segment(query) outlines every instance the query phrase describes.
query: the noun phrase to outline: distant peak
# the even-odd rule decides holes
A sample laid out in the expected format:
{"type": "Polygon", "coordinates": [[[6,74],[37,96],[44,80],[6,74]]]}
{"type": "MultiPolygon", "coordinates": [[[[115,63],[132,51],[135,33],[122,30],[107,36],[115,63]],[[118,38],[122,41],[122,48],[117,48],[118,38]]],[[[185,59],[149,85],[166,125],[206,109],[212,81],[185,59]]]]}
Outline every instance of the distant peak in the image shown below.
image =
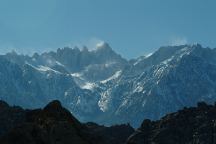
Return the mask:
{"type": "Polygon", "coordinates": [[[40,55],[38,53],[34,53],[32,57],[34,58],[38,58],[40,55]]]}
{"type": "Polygon", "coordinates": [[[82,51],[88,52],[90,50],[85,46],[83,46],[82,51]]]}
{"type": "Polygon", "coordinates": [[[57,53],[68,53],[76,51],[76,52],[80,52],[80,50],[76,45],[74,48],[66,47],[62,48],[58,48],[57,51],[57,53]]]}
{"type": "Polygon", "coordinates": [[[195,44],[191,44],[191,47],[197,47],[202,48],[202,45],[198,43],[193,43],[195,44]]]}
{"type": "Polygon", "coordinates": [[[105,42],[101,42],[97,44],[96,45],[96,50],[103,49],[110,49],[111,51],[111,48],[109,44],[105,42]]]}
{"type": "Polygon", "coordinates": [[[103,41],[102,41],[96,44],[97,49],[98,48],[105,46],[103,45],[107,45],[109,44],[103,41]]]}
{"type": "Polygon", "coordinates": [[[7,55],[14,55],[14,56],[18,55],[16,51],[15,50],[11,50],[13,51],[7,53],[7,55]]]}
{"type": "Polygon", "coordinates": [[[193,50],[197,48],[203,48],[202,45],[198,44],[199,43],[195,43],[193,44],[188,44],[176,46],[163,46],[159,48],[156,52],[160,51],[158,52],[161,53],[165,53],[173,51],[171,52],[173,52],[184,49],[184,50],[188,49],[189,50],[193,50]]]}

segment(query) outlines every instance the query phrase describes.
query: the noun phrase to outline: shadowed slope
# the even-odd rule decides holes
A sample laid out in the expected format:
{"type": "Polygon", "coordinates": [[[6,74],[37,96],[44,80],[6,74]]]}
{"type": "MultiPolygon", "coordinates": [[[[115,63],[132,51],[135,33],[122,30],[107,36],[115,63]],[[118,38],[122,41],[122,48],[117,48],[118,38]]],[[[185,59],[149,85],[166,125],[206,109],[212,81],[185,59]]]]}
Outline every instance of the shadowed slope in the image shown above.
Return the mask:
{"type": "Polygon", "coordinates": [[[160,120],[156,121],[144,120],[141,126],[128,140],[127,144],[183,144],[215,144],[216,142],[216,106],[208,105],[203,102],[199,103],[198,102],[198,107],[186,108],[175,113],[172,113],[167,115],[160,120]]]}
{"type": "Polygon", "coordinates": [[[1,100],[0,105],[0,143],[3,144],[69,144],[73,143],[80,144],[106,144],[111,143],[115,144],[124,143],[128,136],[133,133],[133,129],[128,125],[123,125],[110,127],[110,128],[94,124],[94,127],[92,127],[88,124],[83,124],[78,121],[75,117],[73,117],[69,111],[62,107],[59,101],[55,100],[48,104],[44,109],[28,110],[24,110],[19,107],[11,107],[1,100]],[[115,132],[113,136],[112,131],[115,132]]]}

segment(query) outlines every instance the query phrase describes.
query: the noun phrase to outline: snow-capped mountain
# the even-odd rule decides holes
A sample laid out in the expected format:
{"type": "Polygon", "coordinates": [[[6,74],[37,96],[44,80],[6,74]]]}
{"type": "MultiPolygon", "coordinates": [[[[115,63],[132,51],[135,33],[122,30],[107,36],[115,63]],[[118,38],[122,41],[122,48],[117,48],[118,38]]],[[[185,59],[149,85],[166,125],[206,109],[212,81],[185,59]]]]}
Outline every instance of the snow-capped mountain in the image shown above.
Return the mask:
{"type": "Polygon", "coordinates": [[[199,45],[182,45],[184,46],[168,47],[163,47],[148,57],[142,57],[142,59],[137,59],[130,67],[125,69],[119,77],[113,81],[109,82],[103,86],[107,89],[102,92],[99,104],[100,108],[104,111],[106,111],[112,115],[113,119],[112,123],[116,121],[121,122],[130,122],[137,127],[144,118],[157,119],[163,116],[167,113],[175,111],[185,106],[194,106],[199,101],[205,101],[212,104],[216,99],[216,49],[203,48],[199,45]]]}
{"type": "Polygon", "coordinates": [[[83,121],[92,121],[107,124],[124,123],[128,122],[137,127],[144,118],[157,119],[163,116],[167,113],[175,111],[185,106],[193,106],[199,101],[205,101],[209,103],[216,101],[216,49],[204,48],[199,44],[191,45],[173,46],[161,47],[155,52],[147,56],[142,56],[136,59],[128,61],[115,53],[107,43],[102,43],[94,50],[89,50],[85,47],[81,50],[78,48],[67,48],[59,49],[55,52],[49,52],[41,54],[36,53],[32,56],[19,55],[13,52],[0,56],[0,97],[9,103],[23,106],[27,108],[31,108],[44,106],[48,102],[54,99],[58,99],[77,117],[83,121]]]}

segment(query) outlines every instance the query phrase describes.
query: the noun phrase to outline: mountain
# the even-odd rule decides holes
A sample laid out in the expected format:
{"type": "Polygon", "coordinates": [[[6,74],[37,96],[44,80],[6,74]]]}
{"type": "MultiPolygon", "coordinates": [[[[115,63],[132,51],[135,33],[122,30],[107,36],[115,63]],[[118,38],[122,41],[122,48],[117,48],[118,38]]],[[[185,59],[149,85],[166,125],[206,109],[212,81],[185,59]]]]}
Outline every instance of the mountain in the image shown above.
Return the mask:
{"type": "Polygon", "coordinates": [[[1,68],[0,71],[1,75],[0,80],[0,86],[1,84],[0,93],[1,93],[0,98],[6,101],[11,105],[18,105],[22,106],[26,108],[36,108],[45,106],[45,104],[55,99],[61,100],[64,104],[66,106],[72,110],[78,115],[80,114],[85,115],[85,113],[90,114],[92,111],[95,115],[97,111],[100,112],[99,108],[97,108],[97,100],[100,96],[91,91],[82,89],[74,82],[73,77],[69,74],[62,73],[45,66],[39,66],[37,67],[27,63],[21,66],[17,64],[7,60],[4,58],[0,58],[0,64],[1,68]],[[79,100],[83,103],[78,103],[79,100]],[[76,112],[79,111],[79,114],[76,112]]]}
{"type": "Polygon", "coordinates": [[[216,105],[208,105],[204,102],[200,102],[197,107],[185,108],[174,113],[169,114],[157,121],[152,121],[148,119],[144,120],[140,128],[136,130],[136,132],[129,137],[126,144],[183,144],[216,144],[216,105]]]}
{"type": "Polygon", "coordinates": [[[9,53],[4,56],[8,60],[21,66],[27,63],[32,65],[36,67],[49,68],[49,70],[52,70],[57,71],[63,73],[73,74],[73,76],[79,75],[89,81],[96,81],[105,79],[113,75],[116,71],[120,70],[128,63],[127,60],[123,59],[120,55],[116,54],[108,44],[104,42],[99,45],[98,44],[96,49],[89,51],[85,46],[81,51],[80,49],[76,47],[72,49],[73,48],[66,47],[62,49],[58,48],[56,52],[47,52],[43,53],[40,55],[36,53],[31,57],[30,56],[18,55],[14,52],[9,53]]]}
{"type": "Polygon", "coordinates": [[[0,143],[3,144],[51,144],[55,143],[62,144],[68,144],[72,143],[81,144],[123,144],[130,135],[134,132],[133,128],[128,125],[118,125],[110,127],[106,127],[102,126],[92,123],[84,124],[79,122],[68,110],[61,106],[61,102],[54,100],[42,109],[29,110],[25,110],[20,107],[14,106],[12,107],[3,101],[0,101],[0,143]]]}
{"type": "Polygon", "coordinates": [[[166,47],[162,47],[157,51],[148,57],[143,57],[134,62],[130,67],[125,68],[121,75],[114,79],[103,84],[103,88],[106,91],[102,91],[102,97],[99,102],[99,105],[101,109],[109,114],[108,116],[112,116],[112,120],[107,121],[113,123],[116,121],[121,123],[124,122],[129,122],[136,127],[141,123],[143,119],[147,118],[156,120],[168,113],[173,112],[186,106],[193,106],[200,101],[204,101],[208,103],[213,103],[216,99],[216,67],[215,63],[216,49],[202,48],[201,45],[182,45],[184,46],[166,47]]]}
{"type": "Polygon", "coordinates": [[[98,104],[100,97],[99,93],[94,91],[88,90],[98,81],[108,78],[128,64],[127,61],[113,51],[107,43],[103,43],[98,45],[97,49],[90,51],[86,48],[82,50],[75,48],[74,49],[68,48],[59,49],[55,52],[51,52],[39,54],[36,53],[32,56],[24,55],[20,55],[14,52],[9,53],[5,55],[0,55],[1,75],[0,80],[1,78],[0,98],[12,105],[19,105],[25,108],[36,108],[45,106],[45,104],[55,99],[58,99],[80,119],[86,121],[99,115],[103,115],[103,112],[99,109],[98,104]]]}
{"type": "Polygon", "coordinates": [[[94,50],[88,50],[85,46],[83,49],[66,47],[53,52],[47,52],[40,54],[35,53],[33,56],[21,55],[13,52],[0,56],[0,99],[4,100],[11,105],[19,105],[25,108],[37,108],[45,106],[45,104],[55,99],[60,100],[64,106],[72,112],[77,118],[83,122],[91,121],[107,125],[125,123],[129,123],[136,128],[145,118],[156,120],[168,113],[176,111],[186,106],[195,106],[197,102],[204,101],[208,103],[213,103],[216,99],[216,49],[204,48],[200,44],[162,47],[155,52],[147,56],[142,56],[136,59],[131,60],[127,60],[115,53],[107,43],[102,43],[94,50]]]}

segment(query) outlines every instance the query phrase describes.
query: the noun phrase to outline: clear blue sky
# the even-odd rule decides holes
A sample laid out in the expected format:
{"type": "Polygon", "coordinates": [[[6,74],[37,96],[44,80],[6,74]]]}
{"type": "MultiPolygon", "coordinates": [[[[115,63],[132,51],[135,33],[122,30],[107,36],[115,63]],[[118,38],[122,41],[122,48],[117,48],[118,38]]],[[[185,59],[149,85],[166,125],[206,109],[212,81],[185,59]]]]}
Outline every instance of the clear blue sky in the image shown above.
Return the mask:
{"type": "Polygon", "coordinates": [[[163,45],[169,45],[189,43],[199,43],[205,46],[216,47],[216,0],[0,0],[0,53],[13,49],[26,53],[30,53],[33,51],[39,51],[39,52],[69,45],[87,45],[92,48],[94,44],[101,40],[108,42],[113,49],[127,58],[131,58],[146,54],[153,51],[163,45]]]}

